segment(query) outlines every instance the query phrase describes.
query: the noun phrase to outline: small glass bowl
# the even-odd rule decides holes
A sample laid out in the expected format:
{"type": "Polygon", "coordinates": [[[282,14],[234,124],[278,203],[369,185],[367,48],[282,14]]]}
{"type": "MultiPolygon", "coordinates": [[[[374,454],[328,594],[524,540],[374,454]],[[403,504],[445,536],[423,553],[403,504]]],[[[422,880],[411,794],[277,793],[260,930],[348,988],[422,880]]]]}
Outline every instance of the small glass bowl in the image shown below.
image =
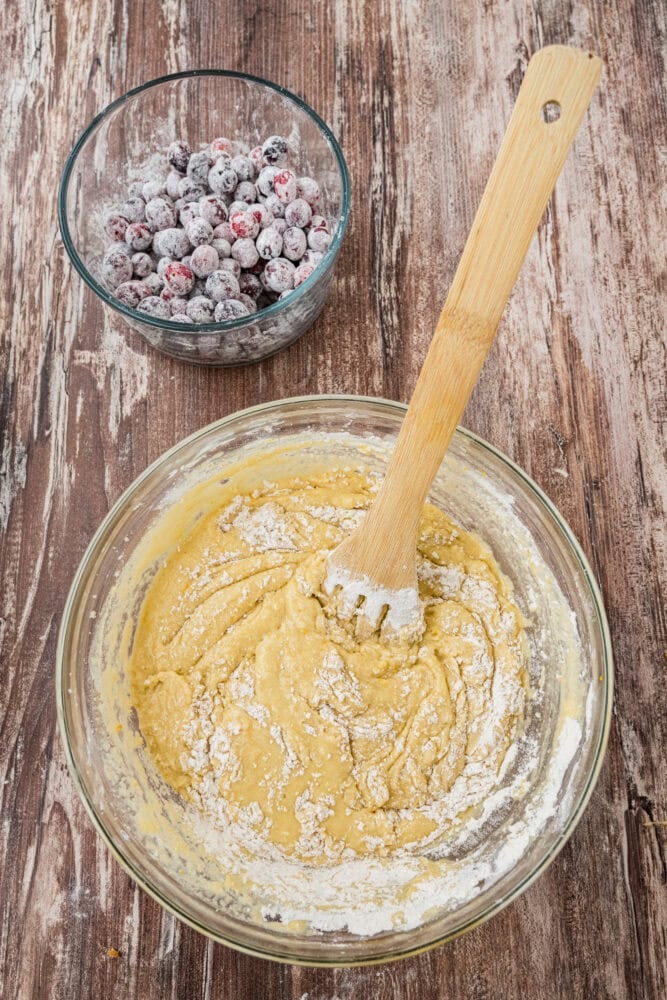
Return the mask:
{"type": "MultiPolygon", "coordinates": [[[[120,864],[156,900],[194,928],[239,950],[277,960],[316,965],[352,965],[396,959],[441,944],[487,920],[523,892],[547,867],[570,837],[590,797],[603,760],[611,715],[613,665],[609,633],[601,596],[582,550],[557,510],[531,479],[498,450],[459,427],[432,488],[431,499],[467,530],[479,530],[514,585],[515,600],[530,619],[530,695],[523,739],[532,745],[530,774],[517,773],[500,815],[491,823],[483,813],[469,842],[447,844],[448,856],[437,862],[443,880],[433,908],[408,929],[363,934],[340,930],[317,932],[304,920],[295,930],[272,920],[268,883],[262,878],[256,897],[266,916],[252,914],[231,888],[237,873],[192,834],[194,818],[156,771],[144,745],[131,702],[127,669],[136,620],[147,587],[165,552],[155,528],[196,484],[226,475],[235,462],[279,447],[279,463],[294,442],[326,439],[325,448],[341,465],[357,459],[382,470],[407,408],[397,403],[360,397],[317,396],[264,404],[226,417],[182,441],[152,464],[117,501],[90,543],[70,590],[58,639],[56,685],[59,724],[72,776],[95,826],[120,864]],[[145,545],[150,556],[135,577],[129,569],[145,545]]],[[[373,907],[365,864],[351,897],[373,907]]],[[[389,905],[401,911],[407,897],[393,888],[392,859],[387,859],[389,905]]],[[[329,913],[330,893],[328,898],[309,902],[310,914],[329,913]]],[[[333,867],[327,885],[334,891],[338,881],[333,867]]],[[[305,885],[309,873],[298,872],[298,887],[305,885]]]]}
{"type": "Polygon", "coordinates": [[[113,102],[90,123],[75,145],[65,164],[58,197],[59,222],[65,248],[81,277],[101,301],[162,353],[200,365],[233,366],[256,362],[277,353],[303,335],[315,321],[327,299],[335,263],[346,230],[350,207],[350,185],[347,167],[338,142],[322,119],[296,96],[276,84],[246,74],[219,70],[198,70],[162,77],[135,89],[113,102]],[[110,242],[102,228],[105,213],[125,200],[130,182],[166,176],[167,163],[164,151],[175,138],[184,138],[194,149],[220,135],[256,144],[272,134],[284,135],[290,142],[290,169],[318,180],[322,193],[318,211],[332,223],[332,241],[317,269],[290,295],[244,319],[204,324],[178,323],[149,316],[119,302],[104,286],[100,277],[100,262],[110,242]]]}

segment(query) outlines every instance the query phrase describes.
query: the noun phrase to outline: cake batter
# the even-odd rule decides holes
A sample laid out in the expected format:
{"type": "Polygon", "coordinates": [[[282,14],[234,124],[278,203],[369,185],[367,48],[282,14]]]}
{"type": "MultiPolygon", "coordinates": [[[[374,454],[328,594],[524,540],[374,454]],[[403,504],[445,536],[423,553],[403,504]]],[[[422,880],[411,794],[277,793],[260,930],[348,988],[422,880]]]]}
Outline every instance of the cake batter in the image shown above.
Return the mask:
{"type": "Polygon", "coordinates": [[[343,858],[422,850],[492,791],[523,716],[526,678],[524,622],[507,581],[482,541],[453,524],[437,506],[425,505],[418,544],[420,589],[424,620],[419,636],[358,635],[354,621],[340,621],[323,590],[327,554],[358,523],[377,491],[378,476],[358,465],[263,481],[245,492],[221,486],[219,504],[206,511],[181,537],[164,540],[167,554],[148,591],[137,628],[131,664],[133,697],[145,741],[165,779],[220,825],[238,824],[266,842],[267,848],[315,865],[343,858]]]}

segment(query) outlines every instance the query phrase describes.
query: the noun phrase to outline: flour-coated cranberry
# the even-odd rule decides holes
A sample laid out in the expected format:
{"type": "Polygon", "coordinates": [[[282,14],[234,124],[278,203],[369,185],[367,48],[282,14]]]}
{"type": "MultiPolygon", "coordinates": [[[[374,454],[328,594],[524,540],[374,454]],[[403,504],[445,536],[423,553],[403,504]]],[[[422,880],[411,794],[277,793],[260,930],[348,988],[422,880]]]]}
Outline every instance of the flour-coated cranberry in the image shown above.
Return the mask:
{"type": "Polygon", "coordinates": [[[115,241],[119,241],[124,240],[126,230],[129,223],[128,219],[116,212],[108,212],[105,218],[104,225],[104,232],[109,238],[115,241]]]}
{"type": "Polygon", "coordinates": [[[133,268],[133,276],[140,279],[146,277],[153,269],[153,262],[148,254],[144,252],[137,252],[132,256],[131,260],[133,268]]]}
{"type": "Polygon", "coordinates": [[[238,238],[236,239],[247,238],[254,239],[259,232],[260,226],[254,215],[249,211],[239,211],[231,214],[229,220],[232,230],[238,238]]]}
{"type": "Polygon", "coordinates": [[[236,155],[237,147],[234,141],[226,137],[219,137],[211,141],[211,150],[215,152],[219,152],[227,154],[230,158],[236,155]]]}
{"type": "Polygon", "coordinates": [[[218,268],[219,260],[218,251],[211,245],[204,244],[196,247],[193,251],[191,259],[191,269],[198,278],[206,278],[218,268]]]}
{"type": "Polygon", "coordinates": [[[164,279],[164,275],[167,267],[173,262],[171,257],[165,256],[159,259],[156,266],[155,270],[159,277],[164,279]]]}
{"type": "Polygon", "coordinates": [[[256,248],[259,255],[262,259],[269,260],[280,256],[283,248],[283,237],[272,227],[268,227],[260,232],[256,240],[256,248]]]}
{"type": "Polygon", "coordinates": [[[307,242],[310,248],[317,251],[322,252],[326,251],[330,244],[331,238],[329,233],[324,228],[311,228],[308,232],[307,242]]]}
{"type": "Polygon", "coordinates": [[[274,178],[279,172],[278,168],[274,166],[265,166],[260,172],[256,181],[256,186],[259,192],[265,196],[269,196],[274,191],[274,178]]]}
{"type": "Polygon", "coordinates": [[[272,214],[274,218],[280,218],[284,216],[286,206],[273,192],[266,197],[264,204],[264,208],[272,214]]]}
{"type": "Polygon", "coordinates": [[[185,175],[187,168],[189,159],[191,155],[191,149],[187,142],[180,140],[176,140],[169,145],[167,152],[168,160],[172,167],[180,173],[185,175]]]}
{"type": "Polygon", "coordinates": [[[256,302],[254,298],[244,293],[239,293],[238,301],[244,304],[249,314],[253,314],[257,312],[258,307],[256,302]]]}
{"type": "Polygon", "coordinates": [[[238,178],[235,172],[227,165],[225,160],[221,157],[209,170],[207,179],[208,185],[213,193],[218,194],[230,194],[235,191],[238,184],[238,178]]]}
{"type": "Polygon", "coordinates": [[[194,286],[195,279],[193,270],[182,262],[172,261],[165,269],[163,277],[167,288],[175,295],[183,297],[187,296],[194,286]]]}
{"type": "Polygon", "coordinates": [[[209,154],[204,151],[192,153],[188,161],[187,170],[187,176],[195,183],[205,188],[208,181],[208,177],[210,168],[209,154]]]}
{"type": "Polygon", "coordinates": [[[190,251],[191,245],[185,230],[176,227],[157,232],[154,237],[153,243],[153,247],[158,256],[168,256],[174,259],[181,259],[190,251]]]}
{"type": "Polygon", "coordinates": [[[145,203],[142,197],[135,196],[128,198],[126,202],[122,205],[119,211],[122,216],[127,219],[129,223],[136,223],[145,221],[145,203]]]}
{"type": "Polygon", "coordinates": [[[164,287],[164,281],[162,277],[155,272],[152,272],[143,279],[144,284],[149,288],[151,295],[158,296],[162,291],[164,287]]]}
{"type": "Polygon", "coordinates": [[[248,211],[254,216],[255,220],[259,223],[260,229],[265,229],[272,225],[274,217],[263,204],[257,202],[248,206],[248,211]]]}
{"type": "Polygon", "coordinates": [[[178,189],[179,198],[184,198],[188,201],[197,201],[207,193],[207,185],[200,183],[187,175],[179,180],[178,189]]]}
{"type": "Polygon", "coordinates": [[[168,195],[173,199],[177,199],[180,197],[179,190],[179,184],[182,177],[177,170],[171,170],[166,179],[165,188],[168,195]]]}
{"type": "Polygon", "coordinates": [[[326,218],[320,215],[313,215],[310,222],[310,228],[322,229],[328,232],[330,227],[326,218]]]}
{"type": "Polygon", "coordinates": [[[228,299],[218,303],[215,308],[215,318],[216,322],[224,322],[230,320],[243,318],[249,315],[248,307],[244,303],[237,299],[228,299]]]}
{"type": "Polygon", "coordinates": [[[201,296],[208,297],[206,291],[206,279],[197,278],[195,282],[191,295],[189,297],[190,299],[197,296],[201,296]]]}
{"type": "Polygon", "coordinates": [[[244,273],[249,273],[254,275],[259,276],[264,269],[266,265],[266,261],[258,257],[258,259],[255,264],[246,269],[244,273]]]}
{"type": "Polygon", "coordinates": [[[283,218],[275,218],[271,226],[276,229],[282,236],[287,228],[287,221],[283,218]]]}
{"type": "Polygon", "coordinates": [[[161,197],[167,193],[164,181],[150,180],[145,182],[142,188],[142,198],[147,203],[153,199],[161,197]]]}
{"type": "Polygon", "coordinates": [[[196,295],[188,301],[186,309],[187,315],[191,321],[198,324],[212,322],[214,317],[215,304],[209,297],[202,295],[196,295]]]}
{"type": "Polygon", "coordinates": [[[213,231],[213,237],[216,238],[225,239],[228,243],[232,244],[235,240],[237,238],[228,221],[226,221],[215,227],[213,231]]]}
{"type": "Polygon", "coordinates": [[[258,277],[249,271],[242,272],[238,280],[241,293],[252,298],[257,301],[262,292],[262,286],[258,277]]]}
{"type": "Polygon", "coordinates": [[[169,304],[157,295],[149,295],[140,302],[137,307],[138,311],[145,313],[150,316],[157,318],[166,319],[170,318],[171,312],[169,304]]]}
{"type": "Polygon", "coordinates": [[[323,252],[313,250],[309,248],[304,254],[302,259],[302,263],[312,263],[315,267],[322,260],[324,256],[323,252]]]}
{"type": "MultiPolygon", "coordinates": [[[[177,296],[172,296],[167,300],[169,303],[172,317],[177,314],[185,314],[188,300],[185,298],[177,296]]],[[[164,297],[166,290],[163,290],[162,297],[164,297]]]]}
{"type": "Polygon", "coordinates": [[[226,204],[220,196],[214,195],[208,195],[201,198],[199,202],[199,210],[200,216],[206,220],[213,228],[227,220],[228,214],[226,204]]]}
{"type": "Polygon", "coordinates": [[[308,278],[315,270],[315,265],[311,263],[302,262],[297,267],[294,273],[294,288],[296,288],[308,278]]]}
{"type": "Polygon", "coordinates": [[[265,278],[266,287],[275,292],[280,293],[293,287],[295,266],[292,262],[284,258],[278,258],[268,262],[263,273],[265,278]]]}
{"type": "Polygon", "coordinates": [[[293,290],[294,289],[285,289],[278,297],[279,300],[283,300],[289,296],[293,290]]]}
{"type": "Polygon", "coordinates": [[[303,230],[297,227],[289,227],[285,231],[282,237],[283,243],[283,255],[289,260],[295,262],[301,260],[307,248],[307,243],[306,236],[303,230]]]}
{"type": "Polygon", "coordinates": [[[248,210],[249,206],[247,202],[239,201],[234,199],[228,206],[228,218],[230,218],[232,214],[239,211],[243,212],[248,210]]]}
{"type": "Polygon", "coordinates": [[[186,254],[181,258],[181,262],[190,268],[191,264],[191,254],[186,254]]]}
{"type": "Polygon", "coordinates": [[[139,303],[150,294],[150,290],[143,281],[137,280],[131,280],[122,283],[116,288],[114,293],[116,298],[131,308],[136,308],[139,303]]]}
{"type": "Polygon", "coordinates": [[[186,227],[188,223],[195,219],[200,217],[200,201],[187,201],[183,204],[179,206],[178,213],[178,219],[182,227],[186,227]]]}
{"type": "Polygon", "coordinates": [[[230,257],[231,258],[224,258],[219,260],[219,270],[223,270],[233,275],[238,282],[242,273],[241,266],[238,261],[230,257]]]}
{"type": "Polygon", "coordinates": [[[318,203],[320,196],[320,188],[318,183],[312,178],[308,176],[297,177],[297,197],[306,201],[312,209],[318,203]]]}
{"type": "Polygon", "coordinates": [[[174,210],[163,197],[155,197],[146,203],[146,221],[153,232],[174,227],[177,221],[176,214],[174,210]]]}
{"type": "Polygon", "coordinates": [[[249,157],[253,164],[255,170],[255,174],[259,173],[263,165],[263,154],[261,145],[259,145],[250,150],[249,157]]]}
{"type": "Polygon", "coordinates": [[[186,224],[185,231],[189,240],[193,247],[195,247],[210,243],[213,236],[213,228],[204,218],[194,218],[186,224]]]}
{"type": "Polygon", "coordinates": [[[259,254],[253,238],[240,238],[232,245],[231,252],[232,258],[236,260],[242,268],[247,268],[251,267],[258,261],[259,254]]]}
{"type": "Polygon", "coordinates": [[[153,233],[147,224],[143,222],[131,223],[127,228],[125,234],[125,240],[129,247],[134,251],[142,251],[146,249],[150,246],[153,239],[153,233]]]}
{"type": "Polygon", "coordinates": [[[238,184],[234,192],[234,199],[237,201],[242,201],[248,204],[254,203],[257,199],[257,190],[255,184],[251,181],[247,181],[243,180],[238,184]]]}
{"type": "Polygon", "coordinates": [[[224,258],[229,258],[231,255],[231,245],[228,240],[221,238],[216,238],[214,237],[210,244],[213,249],[214,247],[219,259],[224,258]]]}
{"type": "Polygon", "coordinates": [[[311,221],[312,215],[311,207],[305,199],[301,198],[297,198],[285,206],[285,219],[289,227],[298,227],[302,229],[309,225],[311,221]]]}
{"type": "Polygon", "coordinates": [[[173,322],[184,323],[190,323],[191,321],[189,317],[184,310],[180,312],[175,314],[172,314],[171,319],[173,322]]]}
{"type": "Polygon", "coordinates": [[[236,155],[231,162],[231,167],[237,175],[240,182],[247,181],[251,181],[254,177],[256,173],[255,166],[251,158],[241,155],[236,155]]]}
{"type": "Polygon", "coordinates": [[[285,169],[278,172],[275,176],[273,182],[273,189],[275,194],[282,203],[286,204],[296,199],[296,177],[292,171],[285,169]]]}
{"type": "Polygon", "coordinates": [[[275,166],[280,166],[286,162],[288,150],[288,143],[284,137],[276,135],[272,135],[263,142],[262,147],[263,160],[268,164],[275,166]]]}
{"type": "Polygon", "coordinates": [[[208,297],[216,302],[220,302],[224,300],[238,296],[240,290],[237,278],[227,270],[219,269],[212,272],[206,279],[206,293],[208,297]]]}

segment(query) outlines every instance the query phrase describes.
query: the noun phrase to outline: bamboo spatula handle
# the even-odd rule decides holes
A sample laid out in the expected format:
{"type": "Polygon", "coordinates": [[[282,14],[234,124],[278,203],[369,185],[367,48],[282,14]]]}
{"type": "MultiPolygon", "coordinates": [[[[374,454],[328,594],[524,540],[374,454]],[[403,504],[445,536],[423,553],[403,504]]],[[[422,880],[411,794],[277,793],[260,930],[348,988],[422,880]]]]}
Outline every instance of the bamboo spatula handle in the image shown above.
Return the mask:
{"type": "Polygon", "coordinates": [[[486,358],[503,311],[541,217],[599,79],[602,61],[588,53],[562,45],[541,49],[529,63],[507,131],[481,201],[398,438],[385,480],[386,490],[379,505],[414,520],[416,530],[421,508],[486,358]],[[392,475],[392,468],[409,468],[410,475],[392,475]],[[549,121],[547,114],[556,104],[559,118],[549,121]]]}

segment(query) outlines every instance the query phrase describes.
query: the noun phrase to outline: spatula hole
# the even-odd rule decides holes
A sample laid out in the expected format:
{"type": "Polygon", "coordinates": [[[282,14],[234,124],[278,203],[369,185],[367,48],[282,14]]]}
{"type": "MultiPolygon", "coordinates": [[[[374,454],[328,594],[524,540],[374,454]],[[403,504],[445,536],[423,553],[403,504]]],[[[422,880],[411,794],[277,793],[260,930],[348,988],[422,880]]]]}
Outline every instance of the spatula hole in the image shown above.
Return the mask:
{"type": "Polygon", "coordinates": [[[542,107],[541,112],[542,118],[545,123],[549,124],[559,120],[561,113],[561,105],[556,101],[547,101],[542,107]]]}

